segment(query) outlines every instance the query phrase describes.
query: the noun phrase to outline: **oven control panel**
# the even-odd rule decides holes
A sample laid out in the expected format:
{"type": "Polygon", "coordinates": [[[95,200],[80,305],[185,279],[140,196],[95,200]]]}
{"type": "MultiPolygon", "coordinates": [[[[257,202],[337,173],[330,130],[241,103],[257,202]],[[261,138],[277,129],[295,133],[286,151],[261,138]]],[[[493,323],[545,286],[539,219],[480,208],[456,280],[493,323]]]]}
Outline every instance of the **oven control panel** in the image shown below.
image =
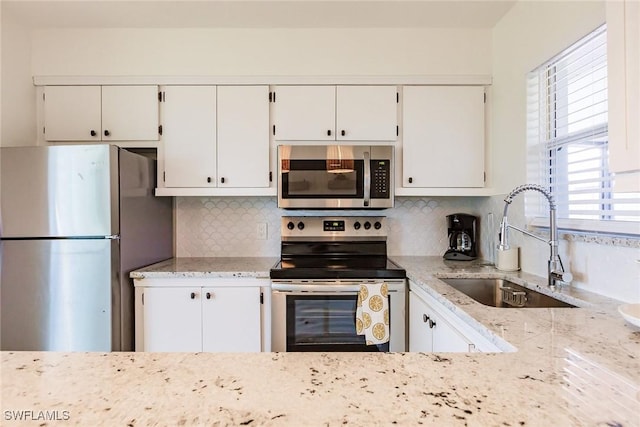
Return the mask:
{"type": "Polygon", "coordinates": [[[345,221],[343,220],[324,220],[323,223],[323,231],[337,231],[344,232],[345,230],[345,221]]]}
{"type": "Polygon", "coordinates": [[[320,239],[328,237],[335,239],[340,237],[349,238],[359,237],[376,238],[386,238],[387,234],[386,217],[372,216],[326,217],[303,216],[291,217],[282,217],[281,231],[281,235],[284,239],[289,238],[307,238],[311,239],[318,238],[320,239]]]}

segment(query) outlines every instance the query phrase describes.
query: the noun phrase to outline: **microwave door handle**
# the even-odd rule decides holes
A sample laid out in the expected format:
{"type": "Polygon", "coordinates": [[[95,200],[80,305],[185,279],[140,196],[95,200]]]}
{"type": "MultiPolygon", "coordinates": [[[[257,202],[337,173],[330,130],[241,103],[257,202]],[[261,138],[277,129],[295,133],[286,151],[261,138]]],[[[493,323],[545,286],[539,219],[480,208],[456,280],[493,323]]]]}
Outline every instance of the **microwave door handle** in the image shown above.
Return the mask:
{"type": "Polygon", "coordinates": [[[363,153],[364,155],[364,207],[368,207],[370,203],[371,183],[370,160],[370,154],[367,150],[363,153]]]}

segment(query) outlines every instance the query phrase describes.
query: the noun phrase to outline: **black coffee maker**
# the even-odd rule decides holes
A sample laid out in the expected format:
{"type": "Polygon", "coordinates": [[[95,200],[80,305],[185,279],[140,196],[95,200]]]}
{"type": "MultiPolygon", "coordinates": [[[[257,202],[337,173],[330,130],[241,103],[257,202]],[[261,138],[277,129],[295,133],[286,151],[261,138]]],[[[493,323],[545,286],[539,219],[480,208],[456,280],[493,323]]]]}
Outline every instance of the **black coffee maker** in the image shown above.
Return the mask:
{"type": "Polygon", "coordinates": [[[477,218],[471,215],[458,213],[446,216],[448,229],[449,247],[442,258],[452,260],[473,260],[477,258],[477,231],[476,226],[477,222],[477,218]]]}

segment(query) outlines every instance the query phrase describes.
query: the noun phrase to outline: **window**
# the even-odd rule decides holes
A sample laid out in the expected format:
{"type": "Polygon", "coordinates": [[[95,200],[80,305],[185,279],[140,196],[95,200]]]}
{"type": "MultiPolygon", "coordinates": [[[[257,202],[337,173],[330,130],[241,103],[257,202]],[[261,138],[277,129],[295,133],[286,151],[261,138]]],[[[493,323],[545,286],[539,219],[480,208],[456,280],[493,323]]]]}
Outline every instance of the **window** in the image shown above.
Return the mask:
{"type": "MultiPolygon", "coordinates": [[[[638,233],[640,217],[640,194],[616,193],[613,188],[613,175],[608,171],[607,83],[606,27],[602,26],[592,33],[533,71],[528,75],[527,112],[528,173],[529,180],[547,187],[556,199],[559,228],[629,234],[638,233]]],[[[530,195],[525,198],[526,216],[534,218],[533,225],[547,225],[548,207],[544,199],[530,195]]]]}

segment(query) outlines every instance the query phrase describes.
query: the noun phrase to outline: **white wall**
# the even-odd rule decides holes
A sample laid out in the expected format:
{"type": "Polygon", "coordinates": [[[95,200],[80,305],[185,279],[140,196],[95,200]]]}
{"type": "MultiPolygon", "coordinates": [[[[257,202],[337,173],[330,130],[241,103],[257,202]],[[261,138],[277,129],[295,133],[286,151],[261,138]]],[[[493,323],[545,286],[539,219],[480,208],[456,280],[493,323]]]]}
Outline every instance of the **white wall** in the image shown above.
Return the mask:
{"type": "Polygon", "coordinates": [[[0,59],[2,63],[0,101],[1,105],[0,110],[2,124],[0,132],[0,146],[32,145],[36,144],[36,110],[35,89],[32,82],[31,63],[31,31],[4,9],[1,17],[2,49],[0,59]]]}
{"type": "MultiPolygon", "coordinates": [[[[495,149],[493,156],[495,186],[499,193],[507,193],[515,187],[526,182],[526,74],[605,22],[605,6],[603,1],[536,2],[522,1],[516,4],[495,27],[493,33],[493,111],[492,132],[495,149]]],[[[560,252],[565,264],[569,266],[575,277],[573,285],[622,300],[640,303],[640,252],[636,241],[626,242],[631,247],[610,244],[604,239],[565,238],[560,241],[560,252]]],[[[523,270],[543,277],[547,274],[548,245],[531,238],[518,236],[518,232],[511,232],[513,245],[521,245],[521,266],[523,270]]],[[[509,210],[509,220],[513,225],[525,226],[523,196],[518,196],[509,210]]],[[[503,207],[503,196],[485,199],[484,212],[494,212],[496,227],[499,223],[503,207]]],[[[486,249],[489,242],[483,242],[486,249]]]]}
{"type": "Polygon", "coordinates": [[[215,75],[348,75],[491,74],[491,31],[486,29],[453,30],[449,29],[48,29],[35,31],[33,38],[33,74],[38,75],[215,75]]]}

